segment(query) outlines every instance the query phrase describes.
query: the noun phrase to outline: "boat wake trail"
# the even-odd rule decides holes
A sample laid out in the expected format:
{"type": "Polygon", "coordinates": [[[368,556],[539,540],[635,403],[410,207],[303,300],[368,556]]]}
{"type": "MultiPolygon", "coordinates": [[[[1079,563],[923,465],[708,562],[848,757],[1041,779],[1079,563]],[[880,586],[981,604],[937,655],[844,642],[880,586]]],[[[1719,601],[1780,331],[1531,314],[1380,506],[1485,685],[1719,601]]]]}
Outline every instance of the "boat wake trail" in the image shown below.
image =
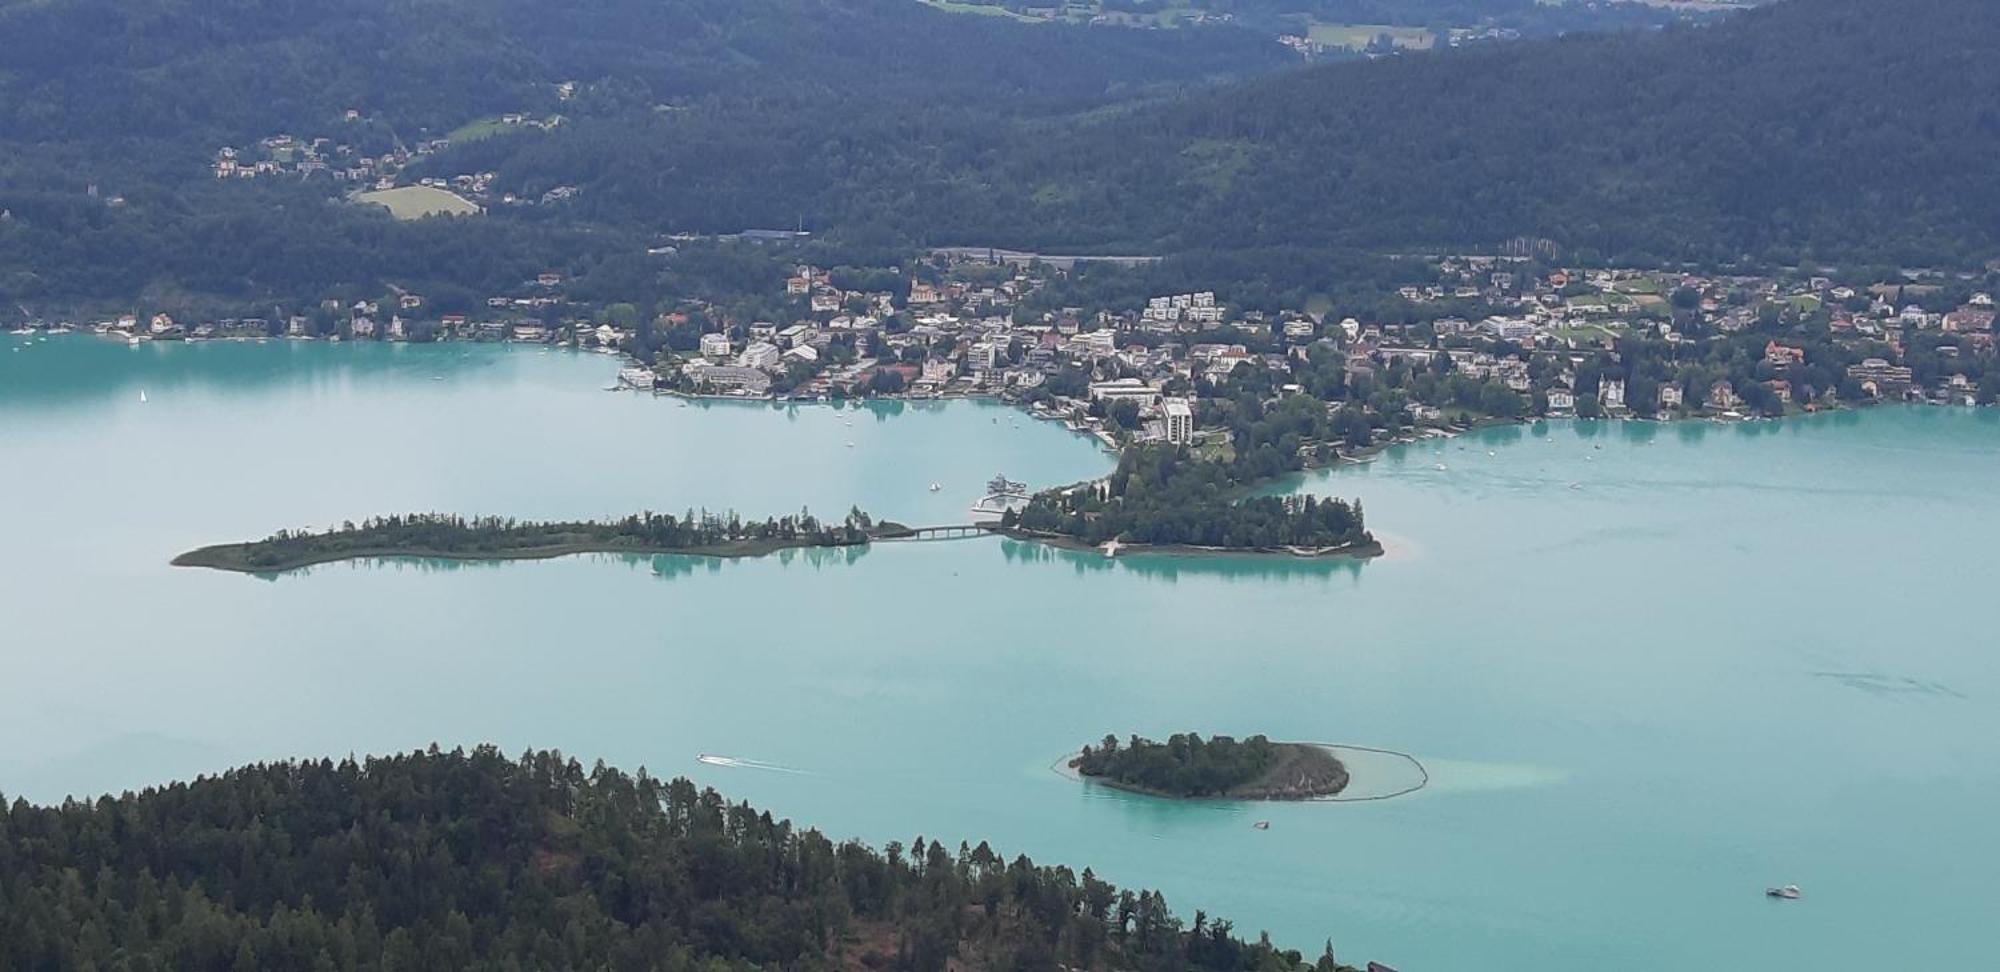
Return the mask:
{"type": "Polygon", "coordinates": [[[703,753],[697,755],[697,762],[709,765],[730,768],[755,770],[802,775],[807,775],[807,771],[761,760],[747,759],[703,753]]]}

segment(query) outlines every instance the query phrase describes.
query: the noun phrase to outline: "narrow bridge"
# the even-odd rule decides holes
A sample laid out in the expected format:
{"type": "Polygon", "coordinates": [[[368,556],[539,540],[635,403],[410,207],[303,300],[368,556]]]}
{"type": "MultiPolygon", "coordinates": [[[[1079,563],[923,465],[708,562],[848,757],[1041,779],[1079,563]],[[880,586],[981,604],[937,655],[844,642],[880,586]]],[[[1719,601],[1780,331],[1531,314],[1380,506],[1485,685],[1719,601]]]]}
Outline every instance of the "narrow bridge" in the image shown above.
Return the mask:
{"type": "Polygon", "coordinates": [[[914,528],[909,535],[897,538],[906,540],[927,541],[962,539],[989,535],[995,531],[996,527],[985,524],[957,524],[914,528]]]}

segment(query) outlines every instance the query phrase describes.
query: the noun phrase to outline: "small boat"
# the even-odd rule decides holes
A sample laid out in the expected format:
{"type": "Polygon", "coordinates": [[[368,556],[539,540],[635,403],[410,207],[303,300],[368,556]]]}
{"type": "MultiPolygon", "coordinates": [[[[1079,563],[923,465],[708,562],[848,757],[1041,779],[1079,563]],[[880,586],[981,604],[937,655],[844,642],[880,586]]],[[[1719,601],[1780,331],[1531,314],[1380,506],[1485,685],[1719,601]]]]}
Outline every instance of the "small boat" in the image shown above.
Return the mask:
{"type": "Polygon", "coordinates": [[[1254,822],[1253,827],[1258,830],[1268,830],[1271,822],[1264,820],[1254,822]]]}
{"type": "Polygon", "coordinates": [[[1767,888],[1766,895],[1771,898],[1786,900],[1796,900],[1801,898],[1802,894],[1798,886],[1790,884],[1780,887],[1767,888]]]}
{"type": "Polygon", "coordinates": [[[140,403],[146,403],[148,399],[146,392],[142,389],[141,389],[138,396],[140,403]]]}
{"type": "Polygon", "coordinates": [[[1435,469],[1440,472],[1447,471],[1447,466],[1443,463],[1439,463],[1435,465],[1435,469]]]}
{"type": "Polygon", "coordinates": [[[936,482],[932,482],[928,488],[930,492],[937,492],[941,490],[941,485],[936,482]]]}
{"type": "Polygon", "coordinates": [[[850,440],[845,442],[845,447],[850,448],[855,448],[855,443],[850,440]]]}
{"type": "Polygon", "coordinates": [[[1568,484],[1568,488],[1572,490],[1580,490],[1582,487],[1580,483],[1576,482],[1572,482],[1568,484]]]}

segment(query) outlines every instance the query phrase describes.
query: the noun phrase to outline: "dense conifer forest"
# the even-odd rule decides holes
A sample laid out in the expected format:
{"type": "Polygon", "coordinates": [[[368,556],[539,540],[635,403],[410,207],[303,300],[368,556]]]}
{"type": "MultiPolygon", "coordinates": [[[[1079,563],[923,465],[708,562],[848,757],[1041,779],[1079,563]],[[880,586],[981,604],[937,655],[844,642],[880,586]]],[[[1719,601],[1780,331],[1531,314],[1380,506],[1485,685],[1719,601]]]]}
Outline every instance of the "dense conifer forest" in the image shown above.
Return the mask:
{"type": "Polygon", "coordinates": [[[445,752],[432,750],[378,759],[263,764],[123,796],[37,807],[18,800],[0,816],[0,967],[25,970],[106,969],[247,972],[254,970],[582,969],[735,972],[759,968],[941,972],[946,969],[1336,972],[1330,948],[1314,963],[1295,952],[1241,939],[1227,920],[1175,918],[1157,893],[1117,889],[1085,871],[1005,858],[988,846],[919,839],[877,850],[792,825],[679,779],[669,782],[537,751],[512,761],[491,748],[445,752]]]}

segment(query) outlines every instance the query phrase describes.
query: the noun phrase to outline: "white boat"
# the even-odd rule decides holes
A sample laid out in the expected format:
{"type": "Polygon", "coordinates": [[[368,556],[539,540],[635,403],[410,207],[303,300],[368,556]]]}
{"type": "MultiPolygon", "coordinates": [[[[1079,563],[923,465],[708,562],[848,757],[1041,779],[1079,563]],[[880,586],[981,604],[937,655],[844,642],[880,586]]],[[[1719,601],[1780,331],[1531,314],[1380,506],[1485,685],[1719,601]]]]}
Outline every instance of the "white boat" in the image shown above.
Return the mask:
{"type": "Polygon", "coordinates": [[[146,403],[148,399],[146,392],[141,388],[138,395],[139,401],[142,403],[146,403]]]}
{"type": "Polygon", "coordinates": [[[850,440],[845,442],[845,447],[850,448],[855,448],[855,443],[850,440]]]}
{"type": "Polygon", "coordinates": [[[932,482],[928,488],[930,492],[937,492],[941,490],[941,485],[936,482],[932,482]]]}
{"type": "Polygon", "coordinates": [[[1443,463],[1439,463],[1435,465],[1435,469],[1440,472],[1447,471],[1447,466],[1443,463]]]}
{"type": "Polygon", "coordinates": [[[1787,885],[1780,887],[1767,888],[1767,897],[1785,900],[1797,900],[1802,897],[1802,893],[1797,885],[1787,885]]]}

